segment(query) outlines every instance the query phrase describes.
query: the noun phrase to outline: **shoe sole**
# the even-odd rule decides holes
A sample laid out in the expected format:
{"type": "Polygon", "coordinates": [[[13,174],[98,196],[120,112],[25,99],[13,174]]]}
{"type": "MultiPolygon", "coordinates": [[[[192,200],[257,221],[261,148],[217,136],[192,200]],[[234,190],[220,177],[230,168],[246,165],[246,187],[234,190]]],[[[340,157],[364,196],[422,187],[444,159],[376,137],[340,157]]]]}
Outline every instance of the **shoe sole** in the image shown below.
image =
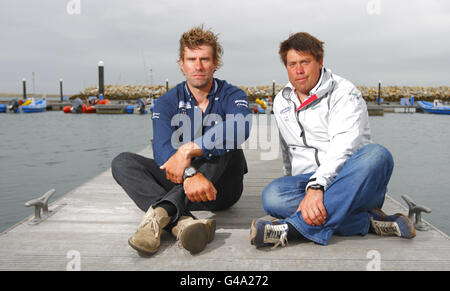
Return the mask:
{"type": "Polygon", "coordinates": [[[272,218],[269,220],[261,218],[255,218],[254,220],[253,218],[251,225],[250,240],[250,244],[253,245],[254,245],[254,239],[256,238],[257,234],[257,230],[255,226],[256,221],[260,219],[270,221],[274,221],[278,219],[276,218],[272,218]]]}
{"type": "Polygon", "coordinates": [[[209,219],[206,224],[209,229],[208,238],[208,243],[212,242],[215,236],[216,226],[216,220],[214,219],[209,219]]]}
{"type": "Polygon", "coordinates": [[[387,236],[392,235],[391,232],[386,232],[382,229],[386,227],[390,228],[394,228],[394,234],[399,237],[409,238],[407,239],[414,238],[416,235],[414,225],[410,219],[406,216],[400,213],[394,214],[397,215],[406,220],[408,225],[410,226],[409,229],[409,235],[403,236],[397,221],[377,221],[370,218],[371,222],[371,224],[377,234],[381,236],[387,236]]]}
{"type": "Polygon", "coordinates": [[[137,251],[140,256],[144,256],[145,257],[150,256],[157,252],[158,249],[150,251],[149,250],[145,250],[139,247],[133,243],[131,237],[128,241],[129,246],[133,248],[133,249],[137,251]]]}
{"type": "MultiPolygon", "coordinates": [[[[206,246],[208,242],[211,237],[211,231],[208,231],[208,226],[203,223],[197,223],[188,226],[184,229],[181,235],[180,239],[182,246],[192,254],[200,253],[206,246]]],[[[214,227],[215,229],[215,224],[214,227]]]]}
{"type": "Polygon", "coordinates": [[[409,219],[409,217],[403,214],[399,213],[395,214],[398,215],[402,217],[406,220],[407,220],[408,223],[410,227],[410,232],[409,230],[410,236],[404,237],[407,238],[414,238],[416,235],[414,223],[409,219]]]}
{"type": "Polygon", "coordinates": [[[257,229],[256,231],[255,222],[257,221],[256,217],[254,220],[253,218],[251,225],[250,242],[251,245],[254,245],[254,240],[257,234],[257,229]]]}

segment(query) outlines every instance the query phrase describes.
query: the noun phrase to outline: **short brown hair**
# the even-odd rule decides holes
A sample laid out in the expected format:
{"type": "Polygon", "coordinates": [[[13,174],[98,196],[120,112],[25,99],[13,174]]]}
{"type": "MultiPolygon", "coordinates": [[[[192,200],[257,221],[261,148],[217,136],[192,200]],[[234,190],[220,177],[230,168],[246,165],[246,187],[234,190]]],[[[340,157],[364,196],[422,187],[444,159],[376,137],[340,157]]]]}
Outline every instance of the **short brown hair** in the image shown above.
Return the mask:
{"type": "Polygon", "coordinates": [[[281,59],[286,67],[287,61],[287,53],[290,49],[294,49],[298,51],[308,52],[314,56],[317,61],[323,60],[324,54],[323,45],[324,43],[313,36],[305,32],[300,32],[290,36],[287,40],[283,41],[280,45],[279,54],[281,59]]]}
{"type": "Polygon", "coordinates": [[[218,41],[218,35],[213,33],[210,29],[206,30],[204,29],[203,25],[192,28],[192,29],[182,35],[180,39],[179,56],[178,62],[184,60],[184,48],[195,49],[202,45],[210,45],[213,49],[213,60],[217,65],[218,69],[222,64],[221,57],[223,53],[222,47],[218,41]]]}

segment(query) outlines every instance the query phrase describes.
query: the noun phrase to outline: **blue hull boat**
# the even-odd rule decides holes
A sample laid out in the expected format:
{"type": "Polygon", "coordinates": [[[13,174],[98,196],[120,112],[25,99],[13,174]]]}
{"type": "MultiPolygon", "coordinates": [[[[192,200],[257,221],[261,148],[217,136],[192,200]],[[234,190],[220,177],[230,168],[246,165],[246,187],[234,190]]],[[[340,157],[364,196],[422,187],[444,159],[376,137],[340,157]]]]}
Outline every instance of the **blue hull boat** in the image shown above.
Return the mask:
{"type": "Polygon", "coordinates": [[[442,101],[438,100],[434,100],[434,102],[433,103],[425,101],[418,101],[417,104],[426,112],[436,114],[450,114],[450,105],[443,104],[442,101]]]}
{"type": "Polygon", "coordinates": [[[6,113],[7,109],[7,108],[6,104],[0,104],[0,113],[6,113]]]}
{"type": "Polygon", "coordinates": [[[141,98],[139,98],[136,105],[130,105],[126,107],[126,113],[129,114],[134,114],[132,113],[139,114],[146,114],[148,113],[148,109],[147,111],[146,107],[147,106],[145,100],[141,98]]]}
{"type": "Polygon", "coordinates": [[[30,104],[23,106],[22,107],[22,112],[27,113],[31,113],[42,112],[46,110],[46,101],[45,99],[41,99],[36,101],[33,102],[33,100],[30,104]]]}

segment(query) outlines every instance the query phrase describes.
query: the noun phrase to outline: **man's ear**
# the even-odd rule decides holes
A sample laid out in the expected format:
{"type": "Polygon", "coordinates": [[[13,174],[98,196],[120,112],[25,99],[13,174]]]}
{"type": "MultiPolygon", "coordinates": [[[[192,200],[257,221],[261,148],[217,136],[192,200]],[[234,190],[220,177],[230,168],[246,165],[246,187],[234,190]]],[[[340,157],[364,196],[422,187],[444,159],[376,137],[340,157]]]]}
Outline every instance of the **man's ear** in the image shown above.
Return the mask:
{"type": "Polygon", "coordinates": [[[183,62],[181,59],[179,62],[179,67],[182,73],[184,74],[183,67],[183,62]]]}
{"type": "Polygon", "coordinates": [[[320,69],[324,68],[323,67],[323,58],[322,58],[319,63],[320,65],[320,69]]]}

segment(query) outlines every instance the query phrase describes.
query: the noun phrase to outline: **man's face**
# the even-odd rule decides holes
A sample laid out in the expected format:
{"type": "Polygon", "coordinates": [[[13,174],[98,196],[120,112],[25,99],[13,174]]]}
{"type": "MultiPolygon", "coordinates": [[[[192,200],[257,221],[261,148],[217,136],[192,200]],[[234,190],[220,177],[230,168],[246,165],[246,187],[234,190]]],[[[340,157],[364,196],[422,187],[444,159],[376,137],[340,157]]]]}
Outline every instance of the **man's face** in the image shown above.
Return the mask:
{"type": "Polygon", "coordinates": [[[299,51],[292,49],[287,52],[286,63],[286,67],[288,72],[288,76],[291,83],[296,89],[299,92],[306,95],[309,95],[310,90],[313,89],[319,80],[320,76],[321,69],[323,64],[323,60],[317,61],[313,55],[307,52],[299,51]]]}
{"type": "Polygon", "coordinates": [[[190,86],[201,89],[209,85],[212,81],[214,72],[217,68],[217,64],[213,61],[213,48],[208,45],[202,45],[194,49],[184,48],[184,58],[180,62],[180,67],[186,78],[186,80],[190,86]]]}

